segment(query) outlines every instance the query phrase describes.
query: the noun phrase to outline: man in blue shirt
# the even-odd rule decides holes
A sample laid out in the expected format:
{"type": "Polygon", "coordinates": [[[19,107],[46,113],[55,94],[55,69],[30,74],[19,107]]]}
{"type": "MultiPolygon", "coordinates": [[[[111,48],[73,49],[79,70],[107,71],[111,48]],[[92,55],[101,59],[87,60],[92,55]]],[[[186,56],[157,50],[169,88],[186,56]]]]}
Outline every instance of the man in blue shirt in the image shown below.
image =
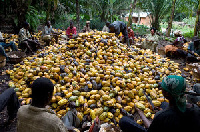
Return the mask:
{"type": "Polygon", "coordinates": [[[11,48],[13,51],[17,51],[18,50],[17,47],[13,41],[9,42],[11,43],[6,43],[4,38],[3,37],[2,33],[0,31],[0,55],[2,55],[6,57],[8,62],[8,59],[5,51],[4,48],[11,47],[11,48]]]}

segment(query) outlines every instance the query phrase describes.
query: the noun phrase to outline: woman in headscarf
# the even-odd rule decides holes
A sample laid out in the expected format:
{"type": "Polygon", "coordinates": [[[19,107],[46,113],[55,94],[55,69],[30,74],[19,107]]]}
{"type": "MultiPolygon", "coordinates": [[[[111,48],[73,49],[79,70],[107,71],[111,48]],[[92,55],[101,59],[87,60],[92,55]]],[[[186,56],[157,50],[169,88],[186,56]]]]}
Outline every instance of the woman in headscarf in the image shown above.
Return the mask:
{"type": "Polygon", "coordinates": [[[177,38],[173,43],[172,45],[167,45],[165,46],[165,50],[166,56],[170,57],[179,55],[178,49],[182,49],[183,48],[183,44],[187,42],[187,40],[182,36],[182,32],[180,31],[175,31],[174,34],[176,38],[177,36],[177,38]]]}
{"type": "Polygon", "coordinates": [[[123,132],[133,131],[142,132],[147,132],[145,131],[152,132],[189,132],[187,131],[195,132],[196,130],[200,130],[200,108],[194,107],[191,106],[193,105],[186,105],[186,98],[184,93],[186,89],[186,81],[183,77],[174,75],[169,75],[163,79],[161,87],[162,87],[163,94],[165,98],[169,100],[169,106],[163,110],[157,112],[152,122],[152,123],[145,117],[143,112],[137,108],[136,109],[137,111],[144,123],[145,129],[140,126],[133,121],[135,120],[128,118],[130,117],[124,117],[120,120],[119,125],[123,132]]]}

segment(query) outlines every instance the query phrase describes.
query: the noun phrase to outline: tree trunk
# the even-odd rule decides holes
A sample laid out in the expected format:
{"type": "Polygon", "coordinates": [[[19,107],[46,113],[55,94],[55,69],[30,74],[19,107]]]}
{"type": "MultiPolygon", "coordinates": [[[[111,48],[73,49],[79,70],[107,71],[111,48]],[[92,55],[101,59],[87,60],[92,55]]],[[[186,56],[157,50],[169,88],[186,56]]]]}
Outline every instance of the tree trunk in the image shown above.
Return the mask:
{"type": "Polygon", "coordinates": [[[168,26],[166,34],[167,37],[171,36],[170,35],[171,30],[172,26],[172,20],[173,22],[175,8],[176,0],[172,0],[172,10],[169,22],[168,21],[168,26]]]}
{"type": "Polygon", "coordinates": [[[130,9],[130,13],[129,11],[130,15],[129,13],[128,23],[127,26],[130,27],[131,26],[132,28],[132,16],[133,10],[134,10],[136,6],[136,1],[138,0],[134,0],[130,9]]]}
{"type": "Polygon", "coordinates": [[[154,26],[158,31],[160,28],[160,24],[159,23],[160,21],[158,16],[155,16],[155,18],[154,16],[151,24],[153,28],[154,26]]]}
{"type": "Polygon", "coordinates": [[[76,0],[76,12],[77,10],[76,15],[76,19],[77,27],[77,31],[81,30],[80,29],[80,21],[79,23],[80,19],[80,9],[79,0],[76,0]]]}
{"type": "Polygon", "coordinates": [[[17,10],[18,25],[19,28],[21,28],[23,24],[26,20],[26,17],[25,17],[29,7],[32,1],[33,0],[16,0],[17,10]]]}
{"type": "Polygon", "coordinates": [[[199,19],[200,11],[200,0],[199,1],[199,3],[196,16],[196,20],[194,30],[194,36],[200,35],[198,33],[200,29],[200,24],[198,23],[200,23],[199,19]]]}
{"type": "Polygon", "coordinates": [[[51,5],[51,0],[48,0],[48,8],[46,14],[46,23],[48,21],[50,17],[51,5]]]}

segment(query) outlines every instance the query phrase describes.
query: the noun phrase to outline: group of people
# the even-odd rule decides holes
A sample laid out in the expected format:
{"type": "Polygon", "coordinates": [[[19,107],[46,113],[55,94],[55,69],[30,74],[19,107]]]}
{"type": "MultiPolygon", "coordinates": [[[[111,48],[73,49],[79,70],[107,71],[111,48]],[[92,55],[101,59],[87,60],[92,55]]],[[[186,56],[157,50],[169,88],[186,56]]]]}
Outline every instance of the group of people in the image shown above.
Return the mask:
{"type": "Polygon", "coordinates": [[[183,58],[185,62],[196,62],[200,61],[196,58],[199,57],[200,53],[200,40],[197,36],[193,37],[191,44],[190,42],[187,49],[185,51],[184,48],[184,43],[188,42],[187,41],[182,34],[181,31],[175,31],[174,33],[175,37],[177,37],[175,41],[170,45],[166,45],[165,48],[165,50],[166,56],[171,57],[178,57],[183,58]]]}
{"type": "MultiPolygon", "coordinates": [[[[32,103],[29,105],[24,105],[20,107],[20,104],[13,88],[8,89],[1,94],[0,95],[0,112],[7,106],[9,118],[9,123],[13,122],[17,116],[17,128],[18,132],[26,132],[30,131],[35,132],[63,132],[72,131],[78,128],[80,124],[79,119],[74,115],[76,115],[75,111],[71,110],[67,112],[63,119],[58,118],[55,113],[46,107],[50,102],[53,95],[54,86],[52,82],[48,79],[43,77],[35,80],[32,85],[32,103]]],[[[152,122],[147,119],[144,114],[139,108],[135,107],[136,110],[140,116],[144,123],[144,127],[137,124],[131,117],[125,116],[120,119],[119,124],[120,127],[123,132],[135,131],[138,132],[157,132],[182,131],[184,132],[189,130],[193,132],[200,129],[200,119],[199,121],[200,113],[200,108],[196,104],[192,103],[187,103],[185,94],[186,86],[186,81],[184,77],[174,75],[170,75],[163,78],[161,86],[164,97],[169,100],[170,103],[164,102],[163,108],[161,103],[162,110],[157,112],[152,122]]],[[[196,85],[195,90],[197,93],[200,93],[200,85],[196,85]]]]}

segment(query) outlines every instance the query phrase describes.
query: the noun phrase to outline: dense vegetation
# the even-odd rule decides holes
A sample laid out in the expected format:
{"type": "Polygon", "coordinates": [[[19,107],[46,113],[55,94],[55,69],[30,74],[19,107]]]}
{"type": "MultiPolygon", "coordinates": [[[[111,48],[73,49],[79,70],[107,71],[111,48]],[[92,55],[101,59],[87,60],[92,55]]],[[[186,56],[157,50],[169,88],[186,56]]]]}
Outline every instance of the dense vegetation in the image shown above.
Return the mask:
{"type": "MultiPolygon", "coordinates": [[[[90,20],[91,22],[91,28],[101,30],[104,25],[106,21],[110,21],[119,20],[124,21],[124,16],[128,13],[144,11],[150,12],[153,19],[152,20],[151,24],[158,29],[161,30],[161,23],[166,22],[169,29],[174,27],[169,25],[174,21],[179,21],[188,20],[194,16],[196,23],[190,23],[194,28],[191,34],[196,34],[199,30],[197,29],[199,20],[198,13],[199,0],[66,0],[18,0],[0,0],[0,13],[3,15],[0,15],[1,18],[11,18],[19,28],[25,20],[29,22],[31,26],[32,30],[37,30],[42,24],[43,26],[48,18],[52,23],[55,28],[66,29],[68,26],[70,20],[73,20],[76,26],[80,30],[84,25],[85,21],[90,20]]],[[[128,22],[131,23],[131,21],[128,22]]]]}

